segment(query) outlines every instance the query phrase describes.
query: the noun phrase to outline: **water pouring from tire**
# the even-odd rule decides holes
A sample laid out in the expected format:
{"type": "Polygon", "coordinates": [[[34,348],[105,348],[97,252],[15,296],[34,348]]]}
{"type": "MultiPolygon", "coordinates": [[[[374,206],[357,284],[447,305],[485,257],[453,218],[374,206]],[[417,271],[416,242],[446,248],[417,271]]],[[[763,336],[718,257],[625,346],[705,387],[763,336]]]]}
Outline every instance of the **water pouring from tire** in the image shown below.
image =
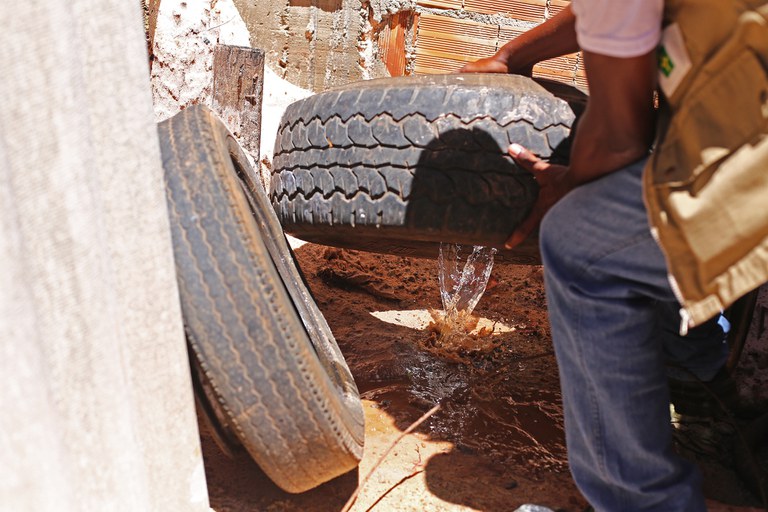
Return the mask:
{"type": "Polygon", "coordinates": [[[437,335],[436,345],[446,348],[462,348],[470,350],[481,348],[482,343],[477,343],[477,339],[493,335],[494,328],[483,327],[472,336],[469,336],[477,326],[479,320],[472,313],[486,289],[493,266],[496,249],[482,246],[471,247],[454,244],[441,243],[438,261],[438,277],[443,311],[431,311],[433,319],[429,329],[437,335]]]}

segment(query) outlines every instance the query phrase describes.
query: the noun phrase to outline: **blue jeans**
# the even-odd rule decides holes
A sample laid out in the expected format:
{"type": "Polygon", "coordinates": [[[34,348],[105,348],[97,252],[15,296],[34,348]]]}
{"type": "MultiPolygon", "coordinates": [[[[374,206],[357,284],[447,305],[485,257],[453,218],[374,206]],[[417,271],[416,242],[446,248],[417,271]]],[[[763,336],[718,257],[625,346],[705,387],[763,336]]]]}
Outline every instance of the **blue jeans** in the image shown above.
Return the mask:
{"type": "Polygon", "coordinates": [[[679,337],[679,306],[670,287],[664,256],[650,233],[642,193],[641,179],[643,160],[571,191],[547,213],[539,230],[552,335],[559,367],[565,416],[566,437],[571,471],[580,490],[597,511],[705,511],[698,468],[677,456],[673,450],[670,420],[667,364],[672,360],[704,380],[710,379],[724,362],[724,335],[716,319],[694,329],[685,338],[679,337]]]}

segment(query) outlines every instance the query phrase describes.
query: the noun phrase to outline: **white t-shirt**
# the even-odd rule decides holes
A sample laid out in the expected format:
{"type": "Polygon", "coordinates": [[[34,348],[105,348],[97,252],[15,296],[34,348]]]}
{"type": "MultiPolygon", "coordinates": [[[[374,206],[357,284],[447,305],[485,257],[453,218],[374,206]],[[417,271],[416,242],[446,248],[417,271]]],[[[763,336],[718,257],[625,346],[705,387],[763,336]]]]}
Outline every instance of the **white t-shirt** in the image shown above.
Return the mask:
{"type": "Polygon", "coordinates": [[[657,46],[660,39],[664,0],[572,0],[572,9],[576,17],[576,25],[577,41],[582,49],[590,52],[613,57],[629,58],[646,54],[657,46]]]}

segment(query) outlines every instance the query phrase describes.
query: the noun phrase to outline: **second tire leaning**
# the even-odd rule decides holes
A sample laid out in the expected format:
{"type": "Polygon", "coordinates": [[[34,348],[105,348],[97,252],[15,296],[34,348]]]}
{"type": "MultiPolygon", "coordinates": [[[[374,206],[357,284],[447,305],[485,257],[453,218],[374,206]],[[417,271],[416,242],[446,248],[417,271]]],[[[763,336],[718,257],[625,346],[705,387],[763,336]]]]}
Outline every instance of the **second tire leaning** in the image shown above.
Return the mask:
{"type": "Polygon", "coordinates": [[[362,456],[364,418],[358,391],[332,333],[300,277],[282,231],[248,161],[232,135],[212,112],[201,106],[190,107],[158,126],[175,260],[184,324],[191,355],[196,397],[221,442],[240,443],[277,485],[290,492],[303,492],[355,468],[362,456]]]}

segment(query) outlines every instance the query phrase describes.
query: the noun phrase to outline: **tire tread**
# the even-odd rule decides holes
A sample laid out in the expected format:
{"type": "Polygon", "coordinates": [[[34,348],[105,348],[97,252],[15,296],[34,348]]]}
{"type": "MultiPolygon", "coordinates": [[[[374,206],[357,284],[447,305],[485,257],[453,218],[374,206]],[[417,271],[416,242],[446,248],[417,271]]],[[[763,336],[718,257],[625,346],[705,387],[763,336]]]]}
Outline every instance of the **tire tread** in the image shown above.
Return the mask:
{"type": "MultiPolygon", "coordinates": [[[[209,110],[195,106],[159,126],[182,308],[190,348],[218,396],[220,406],[229,418],[240,442],[276,484],[291,492],[302,492],[356,467],[362,454],[362,412],[353,382],[344,383],[344,392],[354,391],[356,401],[341,397],[339,389],[329,379],[302,318],[298,314],[288,289],[300,280],[295,275],[287,279],[279,274],[250,210],[247,197],[236,177],[225,148],[228,132],[209,110]]],[[[308,316],[322,317],[318,310],[308,316]]],[[[333,341],[329,331],[323,335],[333,341]]],[[[323,325],[311,329],[322,331],[323,325]]]]}

